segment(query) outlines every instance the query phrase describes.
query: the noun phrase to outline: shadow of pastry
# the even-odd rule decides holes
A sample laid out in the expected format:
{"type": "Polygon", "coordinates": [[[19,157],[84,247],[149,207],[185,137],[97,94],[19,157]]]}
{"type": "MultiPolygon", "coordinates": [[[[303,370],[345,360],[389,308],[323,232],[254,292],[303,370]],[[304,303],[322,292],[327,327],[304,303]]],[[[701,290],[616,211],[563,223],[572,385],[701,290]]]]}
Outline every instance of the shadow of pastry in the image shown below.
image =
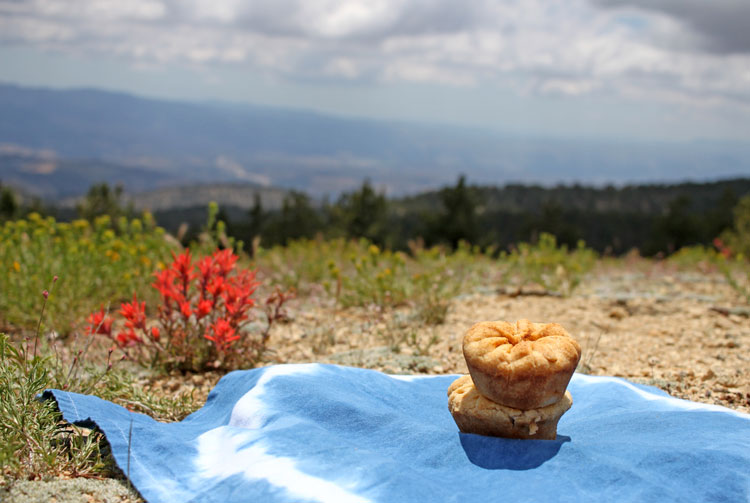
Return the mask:
{"type": "Polygon", "coordinates": [[[571,441],[570,437],[559,434],[555,440],[527,440],[492,437],[476,434],[459,432],[460,443],[470,462],[479,467],[492,470],[527,470],[537,468],[557,455],[563,444],[571,441]]]}

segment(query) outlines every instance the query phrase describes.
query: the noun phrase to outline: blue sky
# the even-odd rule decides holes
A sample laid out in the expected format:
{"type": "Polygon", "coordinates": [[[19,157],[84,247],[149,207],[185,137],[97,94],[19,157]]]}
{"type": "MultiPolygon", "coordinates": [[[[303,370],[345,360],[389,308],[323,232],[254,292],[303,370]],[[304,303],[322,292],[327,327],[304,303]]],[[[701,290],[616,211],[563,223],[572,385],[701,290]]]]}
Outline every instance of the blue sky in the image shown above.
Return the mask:
{"type": "Polygon", "coordinates": [[[750,16],[748,0],[455,0],[0,0],[0,81],[48,87],[91,87],[125,91],[140,95],[183,100],[224,100],[310,109],[342,115],[465,125],[524,135],[662,140],[720,139],[750,141],[750,32],[745,25],[750,16]]]}

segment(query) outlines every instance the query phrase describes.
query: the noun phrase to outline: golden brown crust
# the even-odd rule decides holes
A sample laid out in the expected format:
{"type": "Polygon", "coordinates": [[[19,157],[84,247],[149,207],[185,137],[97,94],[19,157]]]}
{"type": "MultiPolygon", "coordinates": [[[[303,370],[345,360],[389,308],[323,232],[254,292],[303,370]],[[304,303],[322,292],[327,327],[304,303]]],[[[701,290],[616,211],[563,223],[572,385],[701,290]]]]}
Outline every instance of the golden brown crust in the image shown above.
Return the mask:
{"type": "Polygon", "coordinates": [[[555,403],[562,398],[568,383],[580,359],[581,351],[579,344],[558,324],[533,323],[527,320],[520,320],[514,324],[503,321],[488,321],[475,324],[468,330],[463,339],[463,352],[472,378],[479,391],[486,397],[500,404],[523,410],[539,408],[555,403]]]}
{"type": "Polygon", "coordinates": [[[561,400],[551,405],[537,409],[523,410],[504,406],[487,399],[479,392],[472,381],[470,376],[466,375],[460,377],[448,387],[449,409],[460,430],[466,433],[474,433],[484,435],[523,439],[539,439],[552,440],[556,439],[557,425],[560,418],[572,405],[572,398],[569,392],[565,392],[561,400]]]}

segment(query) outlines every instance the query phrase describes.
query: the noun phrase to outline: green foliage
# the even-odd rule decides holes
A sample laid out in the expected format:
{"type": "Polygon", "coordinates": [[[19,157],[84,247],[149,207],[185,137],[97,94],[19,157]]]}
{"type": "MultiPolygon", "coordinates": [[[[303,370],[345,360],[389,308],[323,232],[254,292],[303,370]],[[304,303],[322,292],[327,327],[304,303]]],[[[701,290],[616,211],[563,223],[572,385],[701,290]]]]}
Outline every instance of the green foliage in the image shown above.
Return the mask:
{"type": "Polygon", "coordinates": [[[719,259],[719,253],[713,248],[701,245],[681,247],[679,250],[668,257],[667,262],[683,270],[689,270],[706,272],[715,269],[716,264],[719,259]]]}
{"type": "Polygon", "coordinates": [[[9,187],[5,186],[0,183],[0,222],[7,220],[11,220],[17,217],[20,211],[19,204],[17,197],[13,190],[9,187]]]}
{"type": "Polygon", "coordinates": [[[99,217],[106,215],[114,222],[121,217],[132,217],[135,213],[131,204],[127,208],[123,206],[122,198],[123,192],[123,188],[120,184],[113,189],[106,183],[91,185],[83,201],[76,206],[76,210],[79,217],[93,223],[99,217]]]}
{"type": "Polygon", "coordinates": [[[270,284],[295,289],[303,294],[312,292],[321,286],[339,301],[343,307],[375,305],[381,308],[391,308],[399,305],[410,304],[416,308],[416,316],[426,324],[438,324],[444,321],[452,298],[459,294],[489,283],[494,279],[488,271],[498,268],[498,264],[491,259],[492,249],[485,253],[462,240],[454,252],[442,246],[425,249],[421,242],[411,242],[411,255],[383,249],[365,239],[355,240],[336,239],[326,240],[318,238],[314,240],[305,239],[292,241],[286,246],[276,246],[269,249],[259,249],[256,258],[259,275],[270,279],[270,284]]]}
{"type": "Polygon", "coordinates": [[[115,303],[129,298],[133,290],[141,290],[152,281],[151,272],[159,263],[168,259],[174,247],[165,238],[164,231],[157,226],[149,214],[145,214],[142,220],[121,218],[115,223],[107,216],[98,217],[93,224],[85,220],[77,220],[71,223],[57,222],[51,217],[44,218],[33,212],[27,219],[6,222],[0,230],[0,319],[22,328],[35,326],[42,299],[41,293],[54,276],[59,276],[56,301],[50,305],[48,313],[55,330],[63,334],[72,332],[80,321],[100,303],[115,303]]]}
{"type": "Polygon", "coordinates": [[[734,218],[733,227],[714,240],[714,245],[718,248],[719,252],[717,263],[729,284],[750,304],[750,196],[744,196],[733,210],[734,218]]]}
{"type": "Polygon", "coordinates": [[[312,206],[309,196],[301,192],[291,191],[284,198],[281,210],[273,215],[269,215],[265,224],[266,235],[274,237],[272,242],[284,245],[293,240],[305,238],[310,239],[323,229],[321,217],[312,206]]]}
{"type": "MultiPolygon", "coordinates": [[[[259,248],[255,257],[255,262],[259,270],[259,274],[269,279],[270,284],[280,286],[285,289],[293,288],[301,293],[308,293],[318,285],[322,285],[330,290],[336,288],[331,283],[331,267],[336,266],[340,272],[342,263],[349,257],[356,255],[360,252],[360,244],[356,241],[340,238],[325,240],[320,238],[310,239],[303,238],[289,241],[286,246],[277,245],[269,248],[259,248]]],[[[338,273],[333,275],[334,279],[338,278],[338,273]]]]}
{"type": "Polygon", "coordinates": [[[734,220],[732,228],[723,233],[721,237],[725,245],[730,249],[733,254],[750,258],[750,195],[742,198],[735,207],[733,211],[734,220]]]}
{"type": "MultiPolygon", "coordinates": [[[[40,401],[37,396],[46,389],[60,384],[60,369],[53,364],[51,358],[28,355],[29,345],[19,347],[13,344],[5,334],[0,334],[0,467],[14,475],[29,478],[52,475],[63,472],[74,475],[82,475],[111,472],[111,466],[104,458],[99,434],[83,435],[78,428],[62,424],[53,401],[40,401]]],[[[92,379],[86,379],[88,385],[92,379]]]]}
{"type": "Polygon", "coordinates": [[[691,211],[691,198],[685,195],[681,195],[672,200],[668,205],[668,209],[665,215],[657,221],[657,227],[660,235],[666,239],[667,247],[667,251],[671,253],[685,246],[696,244],[700,239],[700,222],[698,216],[691,211]]]}
{"type": "Polygon", "coordinates": [[[243,242],[227,234],[226,216],[222,214],[218,204],[213,201],[208,204],[206,221],[201,231],[190,244],[191,250],[200,255],[208,255],[218,248],[230,249],[240,254],[244,246],[243,242]]]}
{"type": "MultiPolygon", "coordinates": [[[[31,342],[14,343],[4,334],[0,334],[0,471],[18,478],[48,478],[64,474],[71,476],[117,476],[117,469],[109,453],[108,446],[101,434],[64,423],[53,401],[39,399],[45,389],[61,389],[81,393],[94,393],[102,398],[116,402],[132,410],[147,413],[161,421],[180,420],[197,408],[191,396],[185,394],[175,397],[157,397],[134,380],[132,373],[113,369],[108,362],[98,366],[86,363],[90,337],[70,362],[59,356],[64,352],[55,351],[56,357],[32,355],[31,342]]],[[[48,354],[52,352],[48,346],[43,349],[48,354]]]]}
{"type": "Polygon", "coordinates": [[[485,255],[477,246],[473,247],[465,241],[459,241],[453,253],[437,246],[425,249],[416,244],[412,244],[412,261],[408,264],[412,274],[411,298],[415,305],[417,318],[429,325],[441,324],[445,321],[452,299],[459,294],[474,289],[487,280],[492,267],[498,267],[489,259],[492,249],[485,255]]]}
{"type": "Polygon", "coordinates": [[[717,262],[718,267],[731,287],[744,298],[747,303],[750,303],[750,263],[742,257],[728,258],[721,256],[717,262]]]}
{"type": "Polygon", "coordinates": [[[465,176],[461,174],[455,187],[448,187],[441,190],[439,196],[442,206],[442,211],[437,219],[436,226],[432,233],[439,241],[443,240],[448,242],[452,248],[456,248],[460,241],[476,242],[478,237],[477,202],[474,193],[466,184],[465,176]]]}
{"type": "Polygon", "coordinates": [[[406,257],[404,253],[384,250],[362,238],[358,243],[358,252],[350,254],[346,262],[339,267],[335,263],[329,262],[330,272],[338,287],[338,299],[344,307],[358,305],[374,305],[380,308],[387,308],[402,304],[407,300],[409,293],[409,283],[405,273],[406,257]]]}
{"type": "Polygon", "coordinates": [[[542,286],[546,291],[563,295],[570,295],[580,283],[583,277],[593,266],[596,260],[596,255],[594,251],[586,247],[584,241],[579,241],[577,247],[570,252],[565,244],[558,247],[556,237],[547,233],[541,233],[536,244],[522,243],[507,256],[509,269],[508,274],[511,280],[515,280],[519,288],[529,284],[536,284],[542,286]]]}
{"type": "Polygon", "coordinates": [[[369,181],[366,179],[359,191],[343,194],[333,209],[333,224],[342,228],[346,236],[350,238],[364,238],[376,244],[381,246],[385,243],[387,232],[386,226],[387,202],[383,194],[376,193],[369,181]]]}

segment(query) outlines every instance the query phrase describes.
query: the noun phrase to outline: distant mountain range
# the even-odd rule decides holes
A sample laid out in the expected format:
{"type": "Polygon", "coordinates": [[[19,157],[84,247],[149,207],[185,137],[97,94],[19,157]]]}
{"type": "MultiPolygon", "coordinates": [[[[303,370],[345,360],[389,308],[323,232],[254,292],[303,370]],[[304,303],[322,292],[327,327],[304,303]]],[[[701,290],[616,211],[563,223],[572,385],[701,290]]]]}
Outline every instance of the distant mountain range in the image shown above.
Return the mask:
{"type": "Polygon", "coordinates": [[[358,187],[366,177],[392,195],[415,193],[454,183],[459,173],[466,174],[471,184],[502,185],[511,182],[551,185],[576,181],[593,184],[658,181],[704,180],[750,175],[750,145],[724,142],[648,143],[522,138],[462,128],[335,117],[306,111],[223,103],[193,103],[146,99],[125,94],[91,90],[48,90],[0,84],[0,181],[51,201],[82,195],[93,182],[121,183],[128,192],[210,183],[303,190],[316,197],[358,187]]]}

